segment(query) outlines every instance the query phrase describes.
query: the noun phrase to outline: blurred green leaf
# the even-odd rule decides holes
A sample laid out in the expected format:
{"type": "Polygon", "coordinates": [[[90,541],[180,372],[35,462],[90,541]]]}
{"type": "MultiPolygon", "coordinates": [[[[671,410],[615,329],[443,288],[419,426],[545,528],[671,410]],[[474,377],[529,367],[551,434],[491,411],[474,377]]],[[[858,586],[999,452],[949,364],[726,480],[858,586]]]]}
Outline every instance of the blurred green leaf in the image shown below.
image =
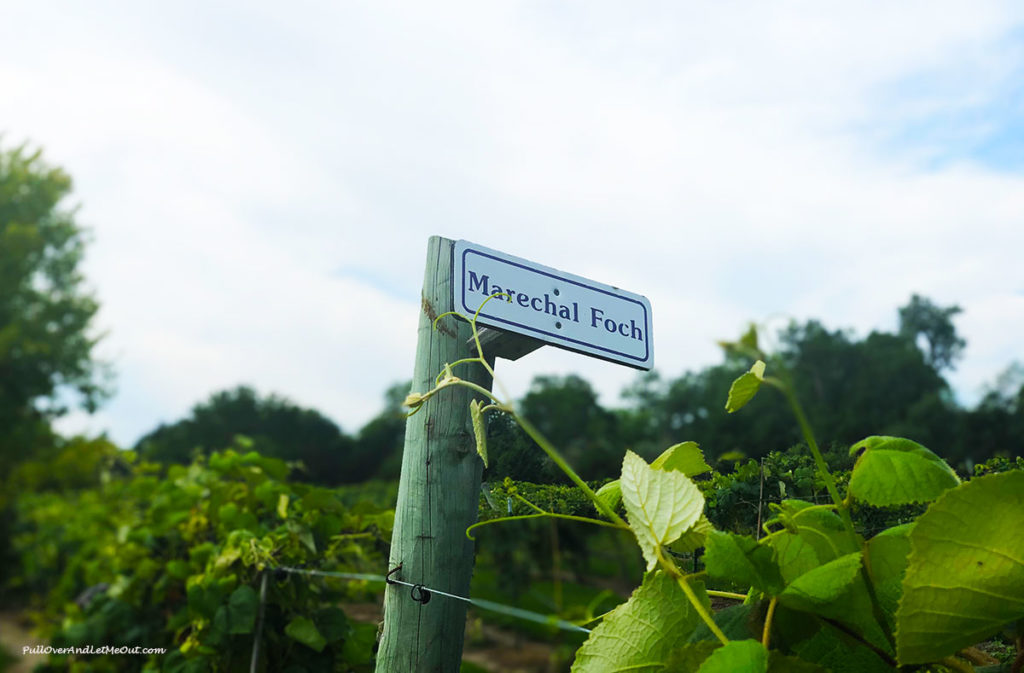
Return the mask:
{"type": "Polygon", "coordinates": [[[312,620],[306,617],[295,617],[289,622],[285,628],[286,635],[295,640],[318,652],[322,651],[327,643],[326,639],[321,634],[312,620]]]}
{"type": "Polygon", "coordinates": [[[725,408],[730,413],[737,411],[749,402],[759,390],[764,379],[765,363],[758,359],[748,372],[743,374],[733,382],[730,388],[725,408]]]}
{"type": "Polygon", "coordinates": [[[850,450],[851,455],[864,451],[857,460],[849,484],[849,493],[853,498],[874,506],[884,506],[934,501],[945,491],[958,485],[961,481],[947,463],[922,445],[907,439],[884,436],[871,436],[853,445],[850,450]]]}

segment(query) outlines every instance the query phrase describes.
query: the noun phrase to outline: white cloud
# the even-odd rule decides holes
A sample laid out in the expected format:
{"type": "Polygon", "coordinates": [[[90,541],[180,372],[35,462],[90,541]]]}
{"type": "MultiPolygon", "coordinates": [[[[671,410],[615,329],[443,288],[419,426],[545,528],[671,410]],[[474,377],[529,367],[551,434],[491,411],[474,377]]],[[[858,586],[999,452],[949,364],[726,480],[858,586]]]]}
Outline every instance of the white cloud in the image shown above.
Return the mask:
{"type": "MultiPolygon", "coordinates": [[[[418,290],[428,234],[471,240],[648,295],[654,307],[656,362],[668,376],[716,360],[715,339],[736,335],[746,321],[784,314],[867,330],[895,326],[895,309],[915,291],[966,310],[956,322],[970,344],[954,382],[967,397],[1021,352],[1014,339],[1024,315],[1016,256],[1024,240],[1022,175],[996,172],[976,156],[932,166],[941,148],[892,139],[948,109],[983,109],[1004,95],[1021,63],[1017,2],[835,5],[729,3],[559,6],[466,3],[446,6],[307,4],[285,11],[275,4],[240,4],[228,12],[184,3],[126,10],[120,3],[17,6],[0,28],[0,114],[8,142],[29,137],[75,176],[82,220],[96,232],[86,269],[103,305],[99,323],[111,333],[103,348],[122,372],[120,394],[97,420],[126,443],[161,420],[172,420],[212,391],[246,381],[320,409],[353,431],[379,408],[379,391],[411,371],[418,290]]],[[[535,373],[580,371],[613,403],[631,370],[546,348],[498,371],[519,394],[535,373]]]]}

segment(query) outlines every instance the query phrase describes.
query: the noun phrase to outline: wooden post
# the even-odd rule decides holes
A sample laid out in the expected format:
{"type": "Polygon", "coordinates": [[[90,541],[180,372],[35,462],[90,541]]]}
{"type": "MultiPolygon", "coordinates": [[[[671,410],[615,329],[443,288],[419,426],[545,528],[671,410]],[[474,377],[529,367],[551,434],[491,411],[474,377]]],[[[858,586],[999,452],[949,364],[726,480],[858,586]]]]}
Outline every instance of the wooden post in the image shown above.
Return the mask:
{"type": "MultiPolygon", "coordinates": [[[[453,386],[434,396],[407,423],[403,459],[388,570],[403,565],[395,578],[462,596],[468,596],[473,563],[473,545],[464,532],[477,518],[482,463],[476,452],[469,408],[473,393],[465,387],[453,386]]],[[[456,673],[459,669],[462,655],[467,604],[438,595],[424,605],[412,599],[409,587],[393,585],[386,588],[383,633],[377,656],[376,673],[456,673]]],[[[423,393],[433,388],[436,375],[449,363],[475,354],[470,345],[471,329],[467,323],[451,317],[443,318],[434,331],[433,318],[452,309],[453,240],[434,236],[429,241],[420,312],[412,391],[423,393]]],[[[459,365],[454,374],[490,390],[491,379],[482,365],[459,365]]]]}

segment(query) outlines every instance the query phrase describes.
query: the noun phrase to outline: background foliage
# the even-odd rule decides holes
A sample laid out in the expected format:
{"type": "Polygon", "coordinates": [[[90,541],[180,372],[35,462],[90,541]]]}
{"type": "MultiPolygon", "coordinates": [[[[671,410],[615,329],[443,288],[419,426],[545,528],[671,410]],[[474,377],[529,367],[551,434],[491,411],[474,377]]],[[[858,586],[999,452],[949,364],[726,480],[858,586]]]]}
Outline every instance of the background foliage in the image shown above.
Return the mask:
{"type": "Polygon", "coordinates": [[[365,504],[346,506],[336,492],[287,480],[288,467],[283,462],[251,452],[229,450],[162,473],[158,465],[136,461],[134,454],[105,452],[96,483],[88,488],[38,491],[18,498],[14,547],[20,561],[8,588],[30,600],[42,631],[56,647],[104,644],[167,648],[169,654],[135,657],[121,655],[51,656],[47,671],[248,671],[259,613],[261,582],[267,579],[260,671],[300,671],[370,670],[376,626],[351,622],[337,605],[343,599],[374,597],[364,583],[334,581],[276,572],[274,568],[296,566],[360,572],[380,571],[393,520],[393,511],[365,504]],[[110,463],[125,467],[128,473],[117,476],[110,463]]]}

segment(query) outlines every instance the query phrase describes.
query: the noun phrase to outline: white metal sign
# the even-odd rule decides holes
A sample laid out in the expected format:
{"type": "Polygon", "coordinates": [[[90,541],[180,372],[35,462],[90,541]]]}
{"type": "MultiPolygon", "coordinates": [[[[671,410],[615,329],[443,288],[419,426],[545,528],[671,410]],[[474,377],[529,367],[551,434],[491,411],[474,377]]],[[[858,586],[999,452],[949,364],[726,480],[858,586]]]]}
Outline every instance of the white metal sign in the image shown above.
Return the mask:
{"type": "Polygon", "coordinates": [[[454,305],[458,311],[471,317],[488,297],[498,292],[508,296],[490,299],[479,314],[478,324],[530,336],[555,346],[649,371],[653,366],[652,321],[650,302],[643,296],[580,277],[459,239],[454,247],[454,305]]]}

